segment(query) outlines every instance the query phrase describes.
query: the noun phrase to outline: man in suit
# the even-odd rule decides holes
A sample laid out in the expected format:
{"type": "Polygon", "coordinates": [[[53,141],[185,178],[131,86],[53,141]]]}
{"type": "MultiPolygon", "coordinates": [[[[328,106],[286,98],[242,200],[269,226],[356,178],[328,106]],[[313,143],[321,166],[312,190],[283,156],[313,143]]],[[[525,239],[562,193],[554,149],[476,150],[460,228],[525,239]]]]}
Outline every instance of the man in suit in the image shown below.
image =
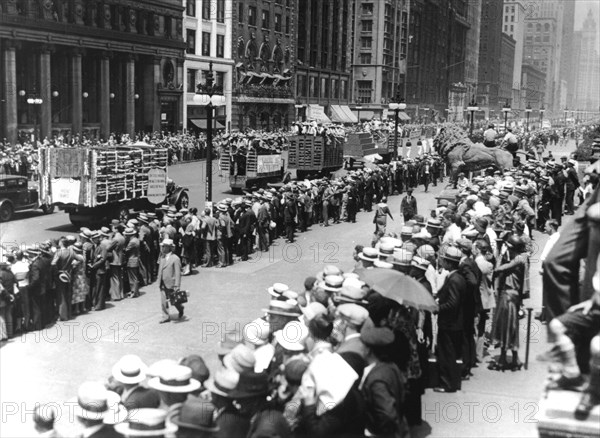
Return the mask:
{"type": "Polygon", "coordinates": [[[222,268],[228,266],[230,258],[229,249],[229,241],[233,235],[232,230],[233,224],[228,212],[228,207],[224,204],[218,204],[217,208],[218,212],[217,241],[217,249],[219,261],[217,267],[222,268]]]}
{"type": "Polygon", "coordinates": [[[91,273],[94,277],[94,287],[92,293],[92,306],[94,310],[103,310],[105,307],[105,301],[108,290],[108,286],[107,271],[109,258],[112,257],[112,241],[109,236],[109,231],[106,227],[102,227],[102,229],[96,232],[93,236],[93,241],[96,245],[90,265],[90,269],[91,273]]]}
{"type": "Polygon", "coordinates": [[[449,272],[442,287],[438,293],[437,301],[439,305],[437,348],[437,361],[439,372],[440,386],[433,389],[437,392],[455,392],[460,388],[461,372],[456,361],[462,357],[462,351],[464,320],[463,311],[464,303],[463,294],[467,286],[466,280],[459,270],[459,266],[462,255],[462,251],[451,245],[440,257],[440,262],[443,268],[449,272]]]}
{"type": "Polygon", "coordinates": [[[138,232],[138,239],[140,244],[139,273],[140,282],[144,285],[149,285],[152,280],[151,253],[152,241],[152,231],[148,224],[149,220],[146,214],[141,214],[137,217],[140,224],[138,232]]]}
{"type": "Polygon", "coordinates": [[[158,408],[160,404],[160,397],[158,391],[143,386],[142,382],[146,379],[145,366],[139,357],[135,355],[128,354],[122,357],[112,369],[112,381],[109,381],[114,391],[120,394],[121,398],[121,402],[131,413],[134,409],[147,408],[158,408]]]}
{"type": "MultiPolygon", "coordinates": [[[[158,274],[158,280],[161,293],[161,308],[163,317],[159,323],[165,323],[170,321],[168,309],[169,298],[170,294],[179,291],[181,279],[181,262],[178,256],[173,252],[174,248],[174,241],[168,238],[163,240],[161,244],[162,256],[159,263],[158,274]]],[[[175,306],[180,314],[178,316],[180,320],[184,314],[184,306],[180,304],[175,306]]]]}
{"type": "Polygon", "coordinates": [[[59,247],[51,263],[52,266],[55,271],[56,281],[56,291],[59,302],[59,316],[61,321],[69,321],[72,317],[72,310],[71,306],[72,298],[72,286],[71,282],[72,264],[75,261],[84,262],[83,257],[75,253],[72,248],[68,246],[67,239],[63,237],[59,241],[59,247]]]}
{"type": "Polygon", "coordinates": [[[29,289],[32,317],[32,330],[42,330],[42,308],[47,289],[50,272],[50,261],[46,258],[40,257],[40,249],[31,249],[27,251],[30,259],[29,274],[29,289]]]}
{"type": "Polygon", "coordinates": [[[251,201],[247,201],[241,205],[242,213],[240,217],[238,226],[240,235],[240,243],[241,249],[240,253],[242,262],[248,260],[248,254],[252,251],[253,239],[253,231],[256,224],[256,216],[251,208],[251,201]]]}
{"type": "Polygon", "coordinates": [[[413,218],[418,212],[416,199],[412,195],[412,189],[408,187],[407,191],[407,195],[402,199],[401,204],[401,212],[403,215],[405,223],[413,218]]]}
{"type": "Polygon", "coordinates": [[[124,262],[123,253],[125,245],[125,238],[121,233],[124,227],[118,220],[112,220],[112,229],[113,235],[112,239],[113,245],[113,256],[110,262],[110,295],[112,300],[117,301],[123,299],[123,268],[124,262]]]}
{"type": "Polygon", "coordinates": [[[114,430],[114,426],[107,423],[117,423],[124,420],[127,415],[126,409],[122,409],[118,411],[114,408],[109,408],[104,409],[111,401],[110,392],[106,390],[102,384],[98,382],[85,382],[78,388],[78,396],[72,400],[73,404],[72,408],[82,429],[76,436],[88,438],[118,438],[122,436],[114,430]]]}
{"type": "Polygon", "coordinates": [[[201,232],[205,241],[205,258],[204,263],[200,266],[205,267],[212,267],[213,265],[216,251],[217,237],[217,230],[218,222],[211,214],[210,208],[206,208],[204,211],[204,216],[201,217],[202,224],[201,225],[201,232]]]}
{"type": "Polygon", "coordinates": [[[287,240],[290,243],[294,242],[295,219],[297,214],[295,198],[291,194],[286,196],[285,200],[284,215],[283,213],[287,240]]]}
{"type": "Polygon", "coordinates": [[[368,354],[368,348],[361,339],[360,333],[363,325],[369,316],[369,312],[362,306],[352,303],[342,304],[337,307],[337,314],[339,318],[339,323],[336,328],[344,338],[336,352],[340,354],[347,352],[357,353],[366,361],[368,354]]]}
{"type": "Polygon", "coordinates": [[[269,228],[270,220],[269,205],[265,198],[261,197],[260,201],[261,203],[256,216],[257,220],[258,246],[260,251],[268,251],[269,247],[269,228]]]}
{"type": "Polygon", "coordinates": [[[140,248],[140,242],[136,235],[136,231],[131,228],[124,229],[125,245],[126,245],[124,254],[130,291],[129,297],[135,298],[139,296],[139,284],[140,248]]]}

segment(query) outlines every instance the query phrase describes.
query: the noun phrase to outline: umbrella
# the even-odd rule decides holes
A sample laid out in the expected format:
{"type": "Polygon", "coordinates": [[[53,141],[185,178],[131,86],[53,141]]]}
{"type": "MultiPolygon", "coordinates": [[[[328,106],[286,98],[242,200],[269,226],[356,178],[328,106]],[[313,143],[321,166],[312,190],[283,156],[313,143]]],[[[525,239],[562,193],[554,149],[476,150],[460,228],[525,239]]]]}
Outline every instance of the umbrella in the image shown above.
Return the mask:
{"type": "Polygon", "coordinates": [[[438,307],[433,297],[425,287],[413,278],[398,271],[387,269],[375,268],[371,269],[358,270],[359,277],[368,284],[371,288],[385,297],[395,301],[400,304],[413,307],[420,310],[437,311],[438,307]]]}

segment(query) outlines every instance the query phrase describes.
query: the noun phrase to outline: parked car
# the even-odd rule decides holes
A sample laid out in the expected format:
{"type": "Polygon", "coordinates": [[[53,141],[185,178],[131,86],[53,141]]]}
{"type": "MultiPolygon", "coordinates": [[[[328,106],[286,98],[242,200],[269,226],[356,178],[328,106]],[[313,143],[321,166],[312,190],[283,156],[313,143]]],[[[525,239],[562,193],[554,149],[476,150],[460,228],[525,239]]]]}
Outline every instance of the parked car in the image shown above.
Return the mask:
{"type": "Polygon", "coordinates": [[[30,210],[34,210],[40,208],[44,213],[48,214],[54,212],[54,206],[44,205],[40,205],[38,192],[37,188],[29,188],[28,180],[25,176],[7,175],[0,175],[0,220],[2,222],[11,220],[15,212],[30,210]]]}

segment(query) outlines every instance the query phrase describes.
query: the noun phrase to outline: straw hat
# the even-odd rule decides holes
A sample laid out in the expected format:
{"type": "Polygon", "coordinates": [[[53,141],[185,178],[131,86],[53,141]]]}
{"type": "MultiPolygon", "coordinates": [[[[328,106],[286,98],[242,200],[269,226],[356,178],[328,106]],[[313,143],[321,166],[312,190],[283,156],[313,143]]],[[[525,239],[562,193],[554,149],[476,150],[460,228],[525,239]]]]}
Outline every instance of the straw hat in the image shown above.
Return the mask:
{"type": "Polygon", "coordinates": [[[121,434],[130,437],[154,437],[174,434],[178,429],[177,425],[166,422],[167,411],[162,409],[150,408],[140,408],[135,410],[135,414],[130,417],[126,423],[121,423],[114,426],[116,431],[121,434]]]}
{"type": "Polygon", "coordinates": [[[192,378],[192,370],[188,367],[180,365],[174,365],[172,366],[168,366],[162,369],[160,375],[151,379],[148,383],[148,386],[159,391],[171,393],[188,393],[196,391],[202,386],[199,381],[192,378]]]}
{"type": "Polygon", "coordinates": [[[146,375],[147,367],[138,356],[129,354],[122,357],[112,368],[112,375],[117,381],[126,384],[136,384],[146,380],[146,375]]]}

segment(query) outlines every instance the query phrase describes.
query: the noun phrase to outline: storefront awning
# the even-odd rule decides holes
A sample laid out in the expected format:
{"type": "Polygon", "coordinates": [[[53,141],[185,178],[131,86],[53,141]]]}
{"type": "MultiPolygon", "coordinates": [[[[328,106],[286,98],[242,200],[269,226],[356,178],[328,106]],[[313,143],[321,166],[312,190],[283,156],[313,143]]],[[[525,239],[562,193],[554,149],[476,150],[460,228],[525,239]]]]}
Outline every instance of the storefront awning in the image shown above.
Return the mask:
{"type": "Polygon", "coordinates": [[[410,121],[411,119],[409,115],[404,112],[399,112],[398,115],[400,120],[405,121],[410,121]]]}
{"type": "Polygon", "coordinates": [[[358,123],[358,119],[357,117],[347,105],[341,105],[341,108],[344,112],[350,123],[358,123]]]}
{"type": "Polygon", "coordinates": [[[348,116],[339,105],[330,105],[331,111],[331,119],[333,122],[346,124],[353,123],[348,117],[348,116]]]}
{"type": "Polygon", "coordinates": [[[316,121],[318,123],[330,123],[331,121],[325,113],[324,107],[320,105],[314,104],[310,104],[307,109],[307,119],[316,121]]]}
{"type": "MultiPolygon", "coordinates": [[[[195,126],[200,129],[205,130],[207,129],[207,123],[206,119],[189,119],[190,122],[195,126]]],[[[223,129],[226,127],[225,126],[221,121],[217,120],[215,122],[214,120],[213,128],[219,129],[223,129]]]]}

